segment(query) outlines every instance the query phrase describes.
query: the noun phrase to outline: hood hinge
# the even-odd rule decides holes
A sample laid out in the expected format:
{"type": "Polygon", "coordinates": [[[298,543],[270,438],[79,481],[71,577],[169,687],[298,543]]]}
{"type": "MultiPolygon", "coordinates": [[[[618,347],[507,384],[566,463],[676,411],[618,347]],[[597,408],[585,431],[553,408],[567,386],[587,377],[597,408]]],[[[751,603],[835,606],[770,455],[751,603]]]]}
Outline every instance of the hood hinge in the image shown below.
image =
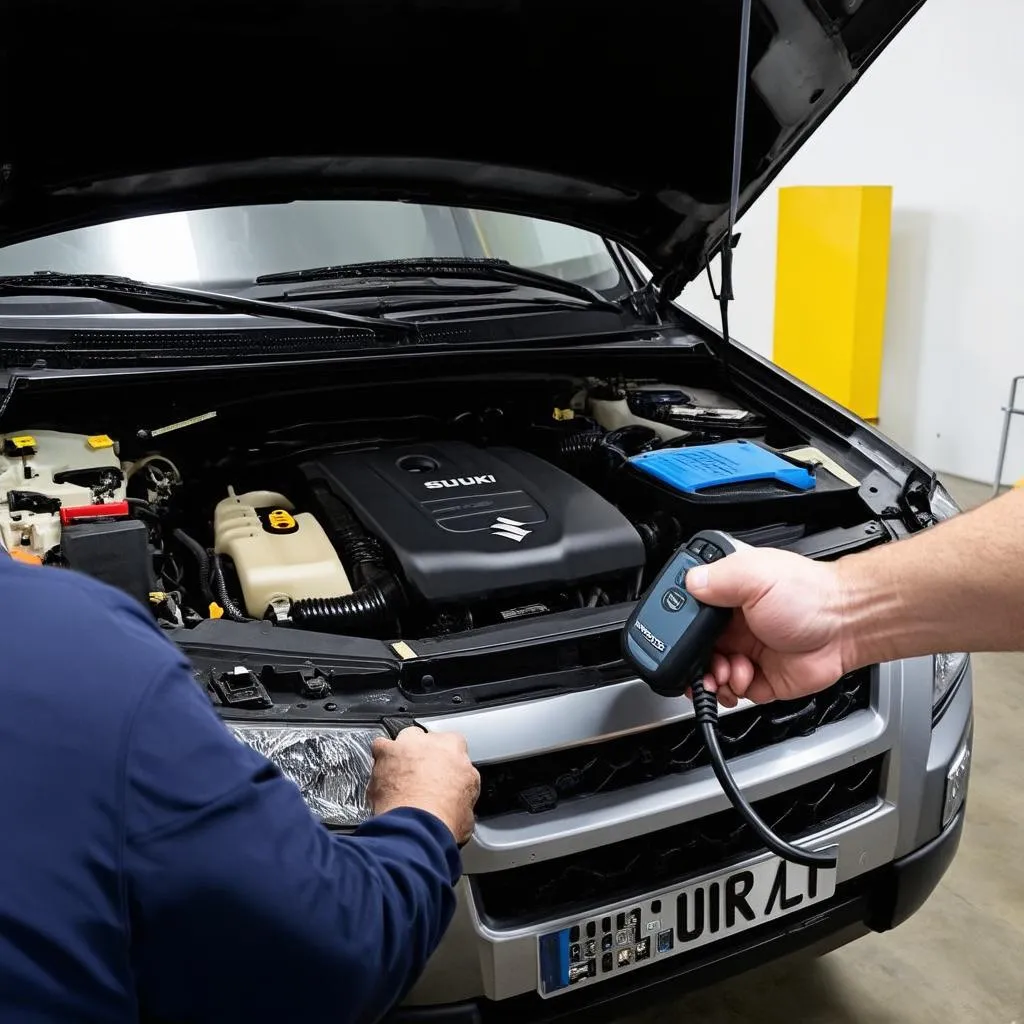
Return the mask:
{"type": "Polygon", "coordinates": [[[630,294],[627,301],[633,312],[646,323],[655,324],[660,321],[661,298],[660,291],[652,279],[630,294]]]}

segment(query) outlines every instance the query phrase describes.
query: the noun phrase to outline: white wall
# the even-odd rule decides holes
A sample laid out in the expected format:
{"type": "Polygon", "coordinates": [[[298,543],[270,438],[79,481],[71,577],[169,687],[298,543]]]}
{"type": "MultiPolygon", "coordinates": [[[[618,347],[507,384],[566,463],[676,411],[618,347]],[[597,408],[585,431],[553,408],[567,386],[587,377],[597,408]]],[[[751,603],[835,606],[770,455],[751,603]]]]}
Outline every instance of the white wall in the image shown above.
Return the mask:
{"type": "MultiPolygon", "coordinates": [[[[1001,413],[1011,376],[1024,373],[1024,52],[1024,2],[1020,0],[930,0],[739,223],[743,236],[733,264],[737,298],[730,312],[734,336],[767,356],[772,351],[778,186],[812,184],[890,184],[894,186],[893,232],[880,427],[936,469],[989,482],[994,473],[1001,413]]],[[[717,308],[703,279],[693,283],[682,296],[681,303],[709,322],[718,323],[717,308]]],[[[1024,416],[1012,426],[1004,482],[1024,478],[1024,416]]]]}

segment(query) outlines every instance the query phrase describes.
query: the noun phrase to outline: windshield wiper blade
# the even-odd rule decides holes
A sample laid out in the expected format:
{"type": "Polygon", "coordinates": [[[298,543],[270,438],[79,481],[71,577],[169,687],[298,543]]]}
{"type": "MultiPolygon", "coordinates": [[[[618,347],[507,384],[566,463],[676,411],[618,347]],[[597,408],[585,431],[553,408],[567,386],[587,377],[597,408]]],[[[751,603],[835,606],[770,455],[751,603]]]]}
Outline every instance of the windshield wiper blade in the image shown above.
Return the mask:
{"type": "Polygon", "coordinates": [[[114,275],[72,274],[43,270],[30,275],[0,276],[0,296],[41,295],[62,294],[104,300],[115,300],[129,306],[136,304],[151,308],[154,300],[165,300],[169,308],[197,307],[225,312],[236,312],[279,319],[287,319],[336,328],[364,327],[376,332],[389,331],[408,338],[416,335],[417,327],[413,324],[376,317],[318,309],[285,303],[267,301],[196,289],[154,284],[114,275]]]}
{"type": "Polygon", "coordinates": [[[592,307],[622,312],[621,305],[604,297],[586,286],[564,280],[540,271],[518,267],[506,260],[486,258],[425,257],[416,259],[401,259],[326,266],[262,275],[254,282],[259,285],[367,278],[436,276],[474,278],[542,288],[580,299],[592,307]]]}

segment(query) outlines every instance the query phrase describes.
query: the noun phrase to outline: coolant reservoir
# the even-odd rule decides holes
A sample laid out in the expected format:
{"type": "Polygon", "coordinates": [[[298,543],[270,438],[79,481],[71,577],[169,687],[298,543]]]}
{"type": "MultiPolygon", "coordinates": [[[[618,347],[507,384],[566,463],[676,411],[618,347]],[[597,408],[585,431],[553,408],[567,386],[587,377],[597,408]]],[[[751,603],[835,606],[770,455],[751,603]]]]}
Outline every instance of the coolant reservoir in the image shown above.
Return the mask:
{"type": "Polygon", "coordinates": [[[317,519],[308,512],[295,513],[294,506],[283,494],[267,491],[253,491],[238,495],[229,487],[229,497],[218,503],[214,512],[214,531],[215,551],[232,559],[238,576],[248,615],[261,619],[272,602],[284,599],[290,600],[349,595],[352,589],[337,552],[317,519]]]}

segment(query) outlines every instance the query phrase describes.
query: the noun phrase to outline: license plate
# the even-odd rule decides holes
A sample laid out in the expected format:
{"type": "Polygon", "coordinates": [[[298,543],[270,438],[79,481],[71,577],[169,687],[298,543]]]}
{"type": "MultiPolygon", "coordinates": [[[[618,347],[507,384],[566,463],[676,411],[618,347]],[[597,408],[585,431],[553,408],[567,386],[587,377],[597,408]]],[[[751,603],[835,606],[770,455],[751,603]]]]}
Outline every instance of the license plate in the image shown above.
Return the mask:
{"type": "Polygon", "coordinates": [[[539,995],[550,997],[613,977],[700,947],[797,912],[833,897],[836,887],[837,869],[808,868],[771,856],[712,875],[682,887],[590,915],[538,937],[539,995]]]}

